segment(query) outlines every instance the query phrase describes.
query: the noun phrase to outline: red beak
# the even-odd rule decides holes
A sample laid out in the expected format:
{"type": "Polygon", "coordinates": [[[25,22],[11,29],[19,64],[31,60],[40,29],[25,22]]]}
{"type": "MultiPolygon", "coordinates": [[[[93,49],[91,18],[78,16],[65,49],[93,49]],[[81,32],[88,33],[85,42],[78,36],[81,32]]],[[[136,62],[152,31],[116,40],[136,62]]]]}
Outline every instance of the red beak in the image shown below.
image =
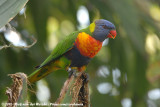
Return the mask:
{"type": "Polygon", "coordinates": [[[111,30],[107,36],[109,38],[115,39],[116,35],[117,35],[116,30],[111,30]]]}

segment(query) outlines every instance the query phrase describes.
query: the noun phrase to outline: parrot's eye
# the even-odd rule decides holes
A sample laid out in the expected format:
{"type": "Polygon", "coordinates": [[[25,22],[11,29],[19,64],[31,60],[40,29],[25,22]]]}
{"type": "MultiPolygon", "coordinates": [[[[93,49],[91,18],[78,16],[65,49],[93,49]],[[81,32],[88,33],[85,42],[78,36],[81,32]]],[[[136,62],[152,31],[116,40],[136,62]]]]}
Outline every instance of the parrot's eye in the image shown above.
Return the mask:
{"type": "Polygon", "coordinates": [[[107,29],[109,28],[105,25],[101,26],[105,29],[107,29]]]}
{"type": "Polygon", "coordinates": [[[111,29],[109,30],[114,29],[116,28],[113,26],[109,26],[103,25],[101,26],[105,29],[111,29]]]}

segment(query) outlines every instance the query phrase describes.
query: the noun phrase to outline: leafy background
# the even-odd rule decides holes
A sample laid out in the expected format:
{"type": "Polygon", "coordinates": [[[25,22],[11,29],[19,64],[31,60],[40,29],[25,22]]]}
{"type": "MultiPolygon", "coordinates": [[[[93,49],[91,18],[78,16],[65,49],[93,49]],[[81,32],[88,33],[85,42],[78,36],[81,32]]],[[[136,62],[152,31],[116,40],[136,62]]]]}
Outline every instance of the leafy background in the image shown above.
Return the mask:
{"type": "MultiPolygon", "coordinates": [[[[98,54],[91,62],[88,66],[87,71],[89,75],[90,85],[91,103],[93,107],[102,107],[105,105],[109,107],[156,107],[160,106],[160,31],[160,2],[153,0],[88,0],[33,0],[28,2],[25,8],[24,7],[25,14],[21,13],[16,16],[10,23],[21,35],[20,36],[23,42],[30,43],[26,36],[33,36],[37,38],[37,43],[31,49],[12,48],[0,49],[0,102],[7,102],[7,97],[5,94],[6,87],[10,86],[12,81],[7,75],[19,72],[23,72],[28,75],[34,71],[36,66],[45,60],[57,43],[70,33],[86,26],[95,19],[106,19],[115,24],[117,31],[117,36],[115,40],[106,40],[106,44],[98,54]],[[81,20],[85,17],[87,19],[87,15],[89,15],[89,21],[81,20]],[[84,14],[79,15],[82,10],[84,14]]],[[[66,72],[56,72],[51,74],[44,79],[36,83],[31,90],[35,90],[35,93],[30,91],[28,95],[29,102],[55,102],[56,98],[58,98],[60,90],[68,75],[66,72]]],[[[6,38],[5,33],[1,32],[0,35],[0,46],[11,43],[6,38]]]]}

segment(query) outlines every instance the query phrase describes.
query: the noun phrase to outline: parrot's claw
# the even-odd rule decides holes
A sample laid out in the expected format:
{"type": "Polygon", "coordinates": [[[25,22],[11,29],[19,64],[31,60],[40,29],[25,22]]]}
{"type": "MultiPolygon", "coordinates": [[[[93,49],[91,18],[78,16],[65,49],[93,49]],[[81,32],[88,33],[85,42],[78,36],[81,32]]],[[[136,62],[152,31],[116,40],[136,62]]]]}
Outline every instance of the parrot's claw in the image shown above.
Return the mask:
{"type": "Polygon", "coordinates": [[[74,69],[70,69],[68,71],[69,75],[69,79],[73,74],[76,78],[76,70],[74,69]]]}
{"type": "Polygon", "coordinates": [[[84,82],[87,83],[89,82],[89,76],[86,72],[84,76],[83,74],[84,80],[84,82]]]}

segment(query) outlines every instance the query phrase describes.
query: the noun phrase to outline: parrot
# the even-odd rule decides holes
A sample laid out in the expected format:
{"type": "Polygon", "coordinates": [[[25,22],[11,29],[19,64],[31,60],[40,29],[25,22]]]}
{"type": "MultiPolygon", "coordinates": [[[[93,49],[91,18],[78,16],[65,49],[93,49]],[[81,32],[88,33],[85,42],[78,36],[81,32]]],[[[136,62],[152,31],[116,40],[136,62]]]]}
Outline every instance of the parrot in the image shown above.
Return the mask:
{"type": "Polygon", "coordinates": [[[64,40],[60,41],[53,50],[46,60],[40,65],[37,68],[33,73],[28,76],[28,79],[30,83],[33,83],[43,78],[52,72],[59,71],[66,71],[75,70],[78,72],[82,72],[86,70],[88,64],[91,60],[91,59],[95,57],[95,55],[99,52],[102,47],[102,44],[105,39],[110,38],[115,39],[115,38],[117,34],[116,30],[115,25],[110,22],[110,21],[103,19],[97,19],[86,28],[72,33],[65,37],[64,40]]]}

